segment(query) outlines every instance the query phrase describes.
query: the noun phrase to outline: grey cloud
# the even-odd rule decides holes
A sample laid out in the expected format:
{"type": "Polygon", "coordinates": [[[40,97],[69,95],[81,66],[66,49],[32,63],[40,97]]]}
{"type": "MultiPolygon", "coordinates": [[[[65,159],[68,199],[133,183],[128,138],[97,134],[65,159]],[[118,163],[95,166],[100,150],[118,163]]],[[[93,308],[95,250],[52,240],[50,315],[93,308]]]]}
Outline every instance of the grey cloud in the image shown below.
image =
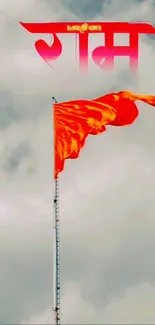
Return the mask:
{"type": "MultiPolygon", "coordinates": [[[[30,228],[25,229],[19,237],[18,230],[18,223],[16,222],[15,230],[14,234],[11,234],[8,227],[8,236],[1,236],[1,254],[0,271],[1,283],[5,283],[3,287],[1,284],[0,306],[1,304],[0,313],[0,321],[4,324],[16,324],[21,322],[21,319],[26,318],[32,313],[39,313],[40,309],[44,308],[48,305],[50,308],[50,302],[52,298],[52,293],[49,289],[49,284],[52,280],[52,266],[51,253],[49,249],[52,244],[52,239],[48,236],[44,239],[44,243],[40,244],[39,232],[40,232],[36,224],[36,230],[38,233],[38,238],[36,238],[30,234],[31,230],[30,228]],[[4,246],[6,247],[5,252],[4,251],[4,246]],[[24,240],[20,237],[23,236],[24,240]]],[[[20,219],[22,219],[24,215],[20,215],[20,219]]]]}
{"type": "MultiPolygon", "coordinates": [[[[60,79],[41,60],[33,48],[34,38],[20,27],[19,20],[41,21],[56,20],[61,17],[70,20],[73,16],[90,18],[100,10],[100,15],[95,19],[109,19],[124,20],[141,19],[150,17],[150,10],[144,7],[145,2],[113,2],[105,4],[101,13],[101,2],[86,3],[75,2],[67,3],[58,1],[48,2],[34,1],[21,3],[16,2],[16,10],[9,11],[9,7],[3,11],[5,20],[5,36],[3,38],[5,57],[12,48],[14,67],[7,65],[3,71],[5,78],[1,77],[0,82],[6,86],[7,92],[3,97],[11,109],[8,114],[6,109],[7,120],[4,124],[10,126],[2,135],[0,142],[4,154],[10,148],[5,158],[5,165],[1,156],[1,163],[9,173],[13,162],[17,173],[11,173],[9,185],[1,182],[0,216],[1,220],[0,271],[1,282],[0,307],[0,321],[4,323],[16,323],[27,320],[48,308],[52,311],[52,219],[52,141],[51,96],[54,90],[60,101],[75,98],[90,98],[99,96],[106,92],[129,88],[138,89],[142,92],[155,92],[153,79],[154,63],[154,51],[147,39],[143,39],[142,49],[151,64],[151,69],[144,60],[140,65],[137,86],[133,83],[125,65],[118,66],[119,75],[116,71],[108,74],[93,69],[93,74],[83,81],[74,74],[69,75],[73,68],[69,59],[62,64],[70,64],[68,74],[60,69],[60,79]],[[35,157],[35,174],[33,178],[23,177],[23,173],[18,173],[20,164],[25,157],[26,153],[35,157]],[[18,35],[18,41],[8,46],[11,34],[10,26],[15,39],[18,35]],[[9,142],[14,136],[13,153],[9,142]],[[78,11],[77,4],[82,10],[78,11]],[[5,75],[8,71],[10,78],[5,75]]],[[[80,289],[83,300],[77,305],[76,309],[81,316],[81,322],[89,315],[91,307],[95,310],[96,322],[100,321],[97,314],[102,310],[101,324],[103,322],[105,310],[113,299],[119,300],[128,289],[146,281],[153,287],[155,270],[154,261],[154,161],[154,116],[155,112],[153,108],[139,104],[140,116],[134,125],[124,128],[109,128],[106,133],[96,137],[90,137],[78,160],[66,162],[65,171],[60,177],[61,259],[62,311],[65,316],[64,301],[64,292],[72,280],[80,289]],[[81,309],[86,303],[88,309],[81,309]]],[[[71,296],[68,306],[70,307],[72,300],[71,296]]],[[[118,314],[122,312],[120,307],[118,314]]]]}
{"type": "MultiPolygon", "coordinates": [[[[102,8],[105,2],[105,0],[100,0],[96,1],[90,0],[81,0],[75,1],[77,0],[69,0],[67,1],[63,0],[62,3],[68,10],[74,13],[82,18],[86,18],[89,19],[93,18],[102,12],[102,8]]],[[[110,3],[109,0],[108,3],[110,3]]]]}
{"type": "Polygon", "coordinates": [[[19,147],[13,148],[6,147],[5,149],[5,153],[4,151],[1,156],[2,165],[2,169],[4,172],[9,174],[12,173],[16,172],[19,167],[19,166],[24,159],[32,156],[32,150],[29,144],[27,143],[23,143],[18,146],[19,147]]]}
{"type": "Polygon", "coordinates": [[[12,93],[6,90],[6,91],[1,89],[0,92],[0,128],[3,129],[4,129],[10,126],[10,123],[12,123],[12,121],[17,121],[18,117],[18,116],[14,107],[14,97],[12,93]]]}

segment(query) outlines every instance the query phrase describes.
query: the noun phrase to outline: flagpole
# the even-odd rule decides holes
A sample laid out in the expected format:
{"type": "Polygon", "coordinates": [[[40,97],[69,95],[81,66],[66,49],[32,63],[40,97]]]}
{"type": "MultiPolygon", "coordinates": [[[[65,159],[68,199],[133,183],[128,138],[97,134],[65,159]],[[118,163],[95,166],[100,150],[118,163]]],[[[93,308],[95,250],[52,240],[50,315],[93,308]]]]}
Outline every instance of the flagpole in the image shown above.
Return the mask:
{"type": "MultiPolygon", "coordinates": [[[[53,304],[54,317],[55,325],[59,325],[60,323],[60,248],[59,229],[59,181],[58,176],[54,181],[54,192],[53,205],[54,211],[53,224],[53,249],[54,247],[53,256],[53,304]]],[[[54,96],[52,97],[53,103],[57,103],[57,101],[55,97],[54,96]]]]}

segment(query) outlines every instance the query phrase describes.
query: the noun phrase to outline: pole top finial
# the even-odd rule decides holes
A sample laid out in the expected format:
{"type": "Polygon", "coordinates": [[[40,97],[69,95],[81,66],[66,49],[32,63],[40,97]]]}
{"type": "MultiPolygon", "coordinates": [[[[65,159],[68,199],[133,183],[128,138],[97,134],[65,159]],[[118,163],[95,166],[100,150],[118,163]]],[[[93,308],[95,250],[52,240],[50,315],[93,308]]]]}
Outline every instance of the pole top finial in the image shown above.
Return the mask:
{"type": "Polygon", "coordinates": [[[56,97],[53,95],[52,98],[53,102],[56,103],[57,103],[56,97]]]}

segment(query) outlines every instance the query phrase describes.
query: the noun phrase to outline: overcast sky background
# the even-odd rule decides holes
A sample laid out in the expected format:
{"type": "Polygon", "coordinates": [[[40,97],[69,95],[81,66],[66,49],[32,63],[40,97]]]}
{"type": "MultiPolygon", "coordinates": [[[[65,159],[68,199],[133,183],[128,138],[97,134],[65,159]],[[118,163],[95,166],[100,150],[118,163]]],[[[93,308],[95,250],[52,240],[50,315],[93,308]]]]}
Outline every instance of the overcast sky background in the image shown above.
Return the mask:
{"type": "MultiPolygon", "coordinates": [[[[34,49],[34,42],[41,36],[30,34],[20,26],[19,21],[29,21],[33,22],[82,20],[107,21],[132,21],[143,20],[155,24],[155,12],[154,1],[96,0],[0,0],[0,40],[1,44],[0,59],[1,64],[0,75],[0,232],[0,324],[50,324],[52,320],[52,237],[53,153],[51,96],[54,92],[59,102],[79,98],[93,98],[112,91],[128,89],[143,93],[155,94],[155,37],[140,36],[140,52],[139,69],[136,82],[132,77],[128,67],[128,59],[116,58],[115,70],[109,72],[102,71],[90,61],[89,74],[84,78],[79,74],[77,63],[74,56],[74,36],[62,36],[64,51],[61,58],[55,63],[56,73],[45,64],[34,49]]],[[[138,102],[140,117],[132,126],[121,128],[109,128],[105,134],[90,137],[78,160],[66,162],[65,171],[60,175],[61,232],[61,282],[62,294],[61,299],[62,323],[78,324],[142,323],[155,323],[155,199],[155,108],[138,102]]],[[[116,45],[128,44],[127,35],[116,36],[116,45]]],[[[91,40],[90,48],[103,42],[102,37],[94,36],[91,40]]],[[[50,37],[46,35],[45,40],[50,41],[50,37]]]]}

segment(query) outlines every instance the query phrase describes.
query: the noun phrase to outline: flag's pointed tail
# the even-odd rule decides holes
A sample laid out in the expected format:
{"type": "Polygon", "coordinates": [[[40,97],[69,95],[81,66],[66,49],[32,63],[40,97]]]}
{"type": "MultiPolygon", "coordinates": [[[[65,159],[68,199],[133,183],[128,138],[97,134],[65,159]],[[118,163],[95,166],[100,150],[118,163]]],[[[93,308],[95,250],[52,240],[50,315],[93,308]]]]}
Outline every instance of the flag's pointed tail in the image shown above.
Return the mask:
{"type": "Polygon", "coordinates": [[[144,102],[150,105],[155,106],[155,96],[149,95],[134,94],[134,93],[127,91],[124,91],[117,93],[117,95],[123,98],[126,98],[132,101],[136,101],[139,100],[144,102]]]}

